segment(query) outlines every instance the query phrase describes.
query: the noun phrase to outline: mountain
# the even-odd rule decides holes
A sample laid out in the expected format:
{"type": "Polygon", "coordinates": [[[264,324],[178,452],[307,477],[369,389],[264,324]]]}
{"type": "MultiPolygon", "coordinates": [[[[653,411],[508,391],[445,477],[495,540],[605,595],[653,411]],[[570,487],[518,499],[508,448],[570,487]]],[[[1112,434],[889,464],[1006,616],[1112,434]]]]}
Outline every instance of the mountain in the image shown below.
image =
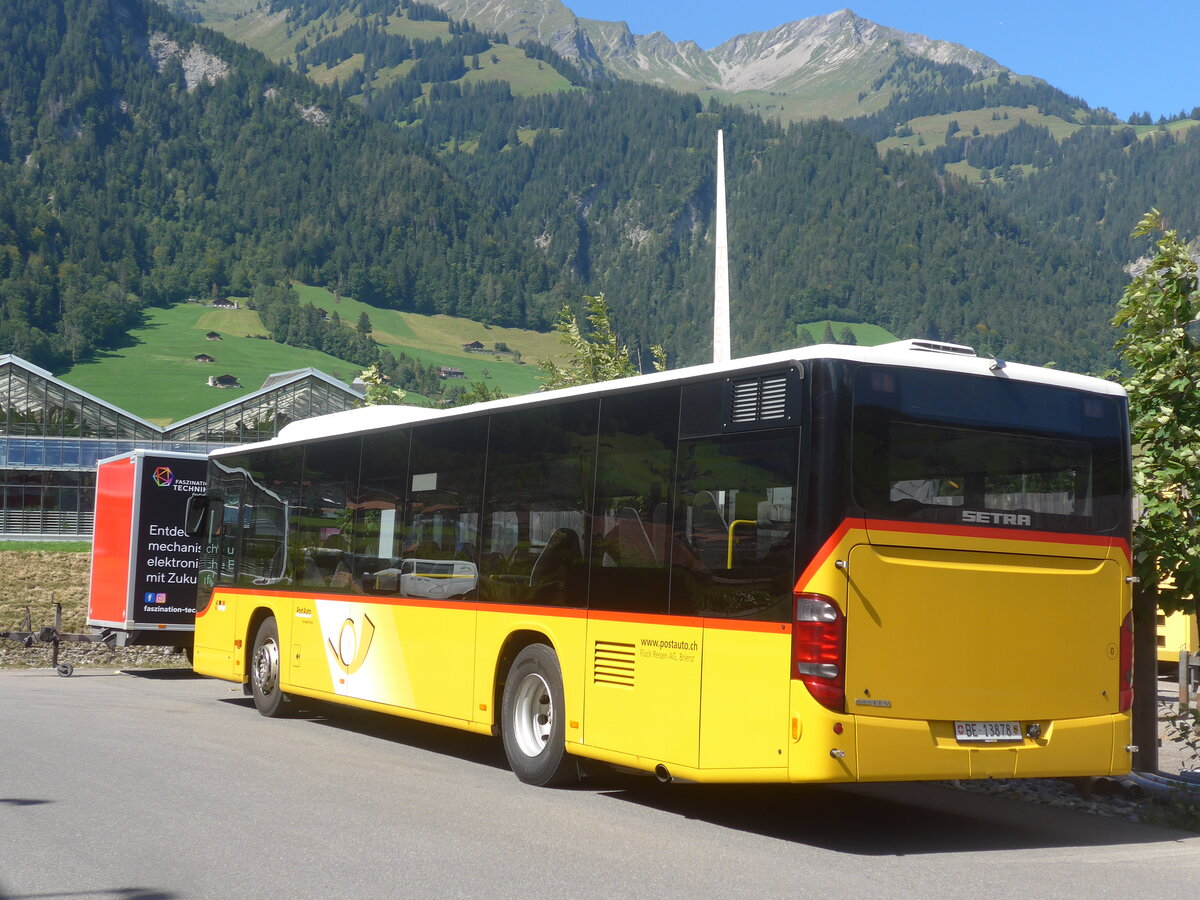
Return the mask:
{"type": "MultiPolygon", "coordinates": [[[[672,364],[703,361],[709,353],[715,134],[726,132],[734,352],[744,355],[793,345],[802,323],[825,320],[882,325],[894,334],[972,343],[985,334],[991,350],[1015,359],[1095,370],[1112,362],[1110,313],[1124,279],[1118,262],[1083,239],[1014,213],[1005,196],[944,174],[926,154],[880,153],[867,120],[852,129],[828,120],[788,123],[643,83],[598,76],[541,44],[514,44],[417,0],[281,0],[259,10],[225,13],[221,35],[142,0],[11,0],[0,41],[0,348],[59,370],[121,341],[145,308],[213,294],[250,296],[271,339],[365,361],[382,352],[367,336],[296,301],[288,282],[318,285],[376,307],[470,317],[494,324],[547,328],[562,304],[606,292],[622,339],[636,350],[665,342],[672,364]],[[232,39],[243,34],[289,65],[280,65],[232,39]]],[[[969,67],[902,54],[884,74],[934,88],[905,102],[964,97],[976,89],[969,67]]],[[[987,87],[1004,95],[1038,88],[1001,74],[987,87]]],[[[396,359],[395,372],[424,377],[396,359]]]]}
{"type": "Polygon", "coordinates": [[[900,86],[885,77],[900,58],[918,58],[938,64],[966,67],[980,83],[1009,70],[991,58],[963,46],[889,28],[861,17],[848,9],[783,24],[770,30],[735,36],[707,51],[692,41],[675,42],[661,32],[635,36],[625,23],[576,18],[559,0],[437,0],[437,5],[453,17],[469,21],[481,28],[507,34],[512,41],[531,39],[547,45],[568,60],[615,77],[717,97],[788,120],[823,116],[844,118],[878,111],[900,86]]]}
{"type": "Polygon", "coordinates": [[[888,96],[891,85],[883,78],[896,61],[905,56],[967,67],[979,81],[1008,71],[992,59],[962,46],[888,28],[846,10],[787,23],[770,30],[735,36],[707,52],[691,41],[673,42],[660,32],[634,37],[623,24],[583,22],[583,29],[595,46],[606,71],[619,77],[663,85],[674,89],[721,96],[739,104],[774,105],[782,118],[846,117],[876,110],[888,96]]]}
{"type": "MultiPolygon", "coordinates": [[[[894,77],[899,62],[915,60],[964,69],[980,85],[1004,73],[1027,83],[1046,84],[1035,78],[1021,78],[996,61],[967,47],[883,26],[845,10],[791,22],[766,31],[738,35],[707,51],[692,41],[675,42],[661,32],[633,35],[626,23],[579,18],[559,0],[434,0],[434,6],[455,20],[466,22],[484,32],[504,35],[511,45],[533,42],[545,46],[589,78],[619,78],[717,98],[784,121],[820,117],[847,118],[873,114],[913,86],[894,77]]],[[[328,28],[352,6],[335,2],[274,2],[264,5],[256,0],[170,0],[171,6],[284,61],[301,40],[311,43],[304,26],[322,16],[328,28]],[[283,15],[284,9],[304,9],[303,16],[283,15]]],[[[368,0],[364,8],[378,8],[368,0]]]]}
{"type": "Polygon", "coordinates": [[[736,349],[745,354],[790,345],[801,322],[823,319],[877,323],[898,334],[970,340],[984,324],[1012,357],[1090,368],[1108,359],[1107,308],[1119,282],[1119,269],[1061,239],[1045,239],[973,190],[952,186],[915,157],[879,158],[871,141],[829,122],[790,127],[627,80],[519,98],[503,83],[462,84],[463,56],[453,66],[433,65],[455,41],[480,41],[480,32],[433,17],[422,5],[298,0],[282,7],[305,60],[340,42],[335,55],[371,59],[371,78],[329,93],[221,37],[134,0],[57,0],[63,15],[42,17],[24,45],[13,39],[6,48],[9,106],[8,150],[0,176],[20,191],[13,236],[18,268],[4,282],[11,344],[77,358],[79,332],[112,341],[144,302],[164,303],[214,291],[252,294],[273,338],[308,345],[339,343],[315,314],[289,304],[278,286],[290,277],[380,306],[472,316],[502,324],[546,327],[560,303],[604,290],[613,301],[618,327],[635,348],[663,340],[676,362],[704,359],[711,283],[712,149],[718,127],[728,134],[736,349]],[[400,71],[426,71],[417,99],[384,107],[375,102],[400,71]],[[81,271],[79,284],[52,278],[42,303],[37,273],[43,251],[56,255],[56,273],[81,271]],[[72,324],[107,304],[123,313],[104,332],[72,324]],[[48,209],[58,238],[46,245],[31,226],[48,209]],[[365,108],[400,126],[372,122],[341,96],[349,89],[365,108]],[[399,32],[420,26],[422,43],[399,32]]]}

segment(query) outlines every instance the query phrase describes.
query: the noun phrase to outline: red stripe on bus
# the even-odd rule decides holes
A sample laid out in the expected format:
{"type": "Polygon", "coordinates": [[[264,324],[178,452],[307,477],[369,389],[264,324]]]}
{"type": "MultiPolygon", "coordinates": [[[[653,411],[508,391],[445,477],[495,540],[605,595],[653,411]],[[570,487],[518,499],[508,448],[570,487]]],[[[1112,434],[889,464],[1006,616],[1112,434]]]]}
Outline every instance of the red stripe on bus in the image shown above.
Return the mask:
{"type": "Polygon", "coordinates": [[[865,521],[857,519],[845,519],[825,542],[803,571],[797,582],[797,590],[802,589],[816,574],[825,564],[829,556],[833,553],[849,531],[853,528],[865,529],[865,521]]]}
{"type": "Polygon", "coordinates": [[[785,632],[790,628],[789,623],[758,620],[746,620],[594,610],[590,612],[582,608],[567,608],[491,603],[479,601],[444,601],[394,596],[263,591],[238,591],[236,587],[230,586],[213,593],[226,593],[257,597],[268,596],[294,600],[298,599],[431,609],[451,609],[465,611],[483,611],[514,615],[562,617],[641,624],[712,628],[725,630],[768,633],[785,632]]]}
{"type": "Polygon", "coordinates": [[[1059,544],[1065,546],[1089,546],[1115,548],[1132,564],[1132,555],[1128,540],[1106,536],[1006,529],[1002,530],[993,527],[965,526],[946,523],[900,522],[888,520],[862,520],[854,518],[843,520],[804,569],[797,582],[797,590],[802,590],[824,565],[851,530],[857,528],[869,532],[892,532],[980,539],[988,541],[1004,540],[1059,544]]]}

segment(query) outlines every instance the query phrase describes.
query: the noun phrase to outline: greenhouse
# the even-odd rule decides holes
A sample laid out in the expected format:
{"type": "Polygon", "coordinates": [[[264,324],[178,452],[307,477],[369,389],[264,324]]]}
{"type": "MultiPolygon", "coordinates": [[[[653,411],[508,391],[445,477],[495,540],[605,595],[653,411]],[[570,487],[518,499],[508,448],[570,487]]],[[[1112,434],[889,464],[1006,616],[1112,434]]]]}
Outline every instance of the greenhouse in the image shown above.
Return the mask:
{"type": "Polygon", "coordinates": [[[0,538],[91,538],[97,461],[138,448],[206,453],[216,447],[269,439],[289,422],[350,408],[361,402],[361,394],[350,386],[312,368],[272,374],[262,388],[200,414],[161,427],[102,400],[13,355],[0,355],[0,538]]]}

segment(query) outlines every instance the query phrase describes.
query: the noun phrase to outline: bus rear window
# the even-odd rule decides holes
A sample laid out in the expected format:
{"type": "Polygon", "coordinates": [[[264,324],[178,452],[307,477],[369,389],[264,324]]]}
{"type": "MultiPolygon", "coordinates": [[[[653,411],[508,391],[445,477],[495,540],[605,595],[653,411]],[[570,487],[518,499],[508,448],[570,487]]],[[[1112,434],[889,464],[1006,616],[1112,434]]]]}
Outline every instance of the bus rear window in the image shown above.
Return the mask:
{"type": "Polygon", "coordinates": [[[865,367],[856,374],[853,449],[853,493],[856,503],[873,516],[1084,532],[1108,531],[1122,523],[1125,491],[1124,418],[1121,400],[1052,386],[949,373],[865,367]]]}

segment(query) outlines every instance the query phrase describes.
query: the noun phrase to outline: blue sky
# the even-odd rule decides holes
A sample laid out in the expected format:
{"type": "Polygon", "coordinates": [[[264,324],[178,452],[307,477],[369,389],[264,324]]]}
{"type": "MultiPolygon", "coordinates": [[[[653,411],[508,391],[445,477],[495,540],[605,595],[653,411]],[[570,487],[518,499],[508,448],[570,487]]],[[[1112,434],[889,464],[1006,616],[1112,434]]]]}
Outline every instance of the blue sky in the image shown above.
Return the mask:
{"type": "Polygon", "coordinates": [[[784,23],[845,8],[882,25],[965,45],[989,56],[1018,73],[1039,76],[1069,94],[1082,97],[1090,106],[1106,106],[1123,119],[1135,111],[1169,116],[1200,105],[1200,0],[1092,0],[1045,0],[1041,2],[993,0],[862,0],[858,2],[799,0],[605,0],[563,0],[579,17],[626,22],[636,35],[663,30],[673,41],[694,40],[706,50],[735,35],[768,29],[784,23]]]}

